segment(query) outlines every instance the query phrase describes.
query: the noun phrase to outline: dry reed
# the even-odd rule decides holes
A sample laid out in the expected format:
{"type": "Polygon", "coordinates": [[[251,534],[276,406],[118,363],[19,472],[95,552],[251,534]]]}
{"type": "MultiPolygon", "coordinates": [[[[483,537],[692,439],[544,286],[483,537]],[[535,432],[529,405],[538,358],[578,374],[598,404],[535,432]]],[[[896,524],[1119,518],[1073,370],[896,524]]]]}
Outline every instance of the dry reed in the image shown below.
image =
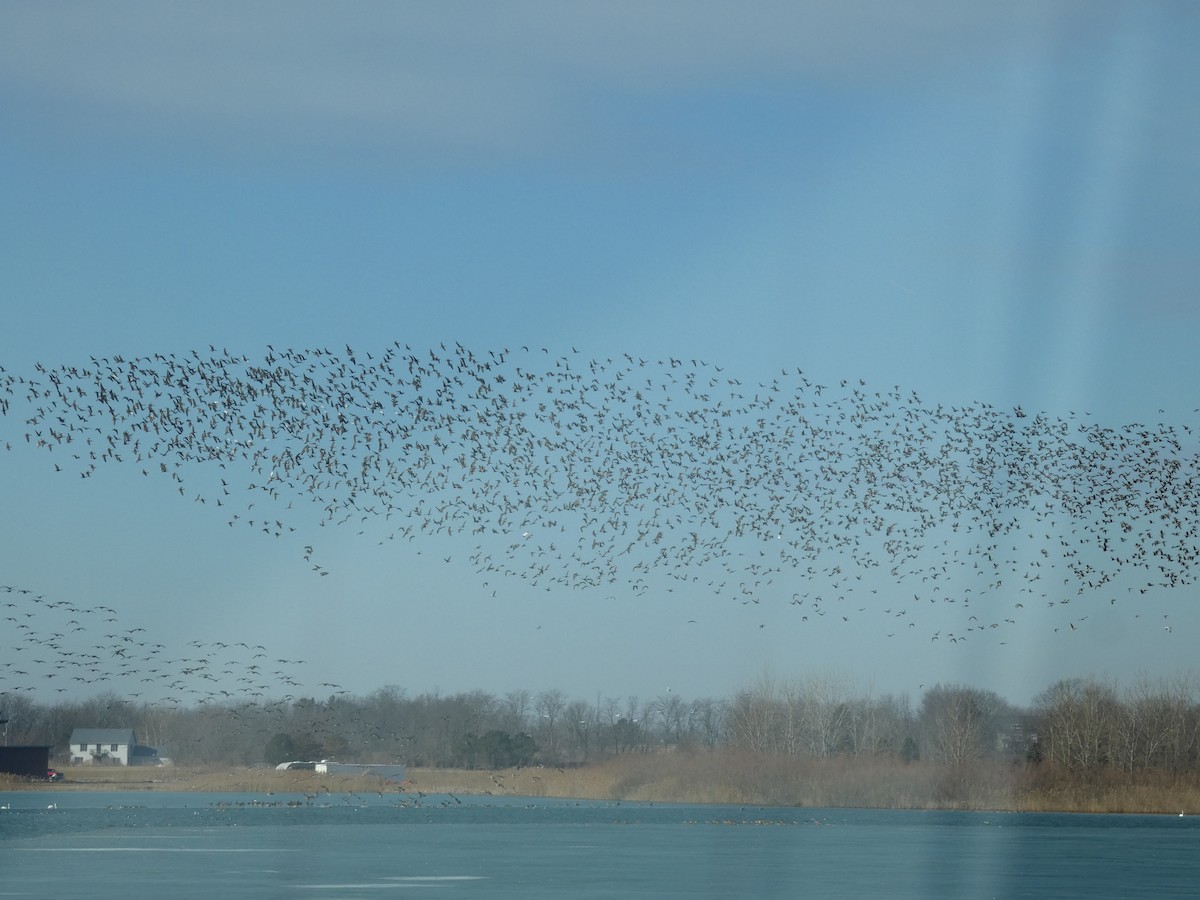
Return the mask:
{"type": "Polygon", "coordinates": [[[416,792],[640,801],[809,807],[843,807],[1137,813],[1200,813],[1200,775],[1151,772],[1129,774],[1108,770],[1087,774],[1072,773],[1044,763],[1036,767],[984,760],[957,768],[925,762],[906,763],[890,757],[821,759],[730,751],[631,754],[575,768],[533,766],[493,771],[410,767],[406,784],[399,785],[362,775],[319,775],[314,772],[265,769],[67,767],[65,782],[50,784],[0,775],[0,790],[146,790],[269,793],[416,792]]]}

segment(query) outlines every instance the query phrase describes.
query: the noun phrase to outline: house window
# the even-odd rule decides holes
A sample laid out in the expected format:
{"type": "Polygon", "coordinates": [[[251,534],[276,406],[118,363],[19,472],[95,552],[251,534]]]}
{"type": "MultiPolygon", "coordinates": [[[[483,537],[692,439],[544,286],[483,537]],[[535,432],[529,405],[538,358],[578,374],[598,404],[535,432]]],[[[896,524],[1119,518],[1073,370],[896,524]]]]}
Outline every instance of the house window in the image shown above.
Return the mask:
{"type": "Polygon", "coordinates": [[[110,745],[110,750],[115,753],[118,749],[118,743],[114,743],[110,745]]]}

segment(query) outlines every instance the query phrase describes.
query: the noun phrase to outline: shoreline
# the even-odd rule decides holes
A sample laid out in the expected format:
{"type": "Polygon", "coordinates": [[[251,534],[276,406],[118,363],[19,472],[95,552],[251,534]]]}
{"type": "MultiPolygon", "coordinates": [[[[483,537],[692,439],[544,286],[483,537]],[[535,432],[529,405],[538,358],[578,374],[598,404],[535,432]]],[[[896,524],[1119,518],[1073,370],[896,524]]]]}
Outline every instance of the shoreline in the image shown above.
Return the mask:
{"type": "Polygon", "coordinates": [[[265,794],[373,793],[378,794],[493,796],[803,808],[917,809],[1004,812],[1062,812],[1175,815],[1200,813],[1200,785],[1176,780],[1061,782],[1011,779],[991,784],[962,775],[955,794],[948,791],[945,772],[933,766],[881,767],[839,765],[837,761],[811,761],[800,774],[767,766],[765,771],[727,765],[713,769],[714,759],[675,759],[667,769],[661,756],[617,759],[572,769],[537,766],[498,770],[474,770],[409,767],[407,781],[400,784],[361,774],[319,775],[315,772],[244,767],[63,767],[64,781],[50,783],[0,775],[0,793],[31,791],[58,792],[195,792],[265,794]]]}

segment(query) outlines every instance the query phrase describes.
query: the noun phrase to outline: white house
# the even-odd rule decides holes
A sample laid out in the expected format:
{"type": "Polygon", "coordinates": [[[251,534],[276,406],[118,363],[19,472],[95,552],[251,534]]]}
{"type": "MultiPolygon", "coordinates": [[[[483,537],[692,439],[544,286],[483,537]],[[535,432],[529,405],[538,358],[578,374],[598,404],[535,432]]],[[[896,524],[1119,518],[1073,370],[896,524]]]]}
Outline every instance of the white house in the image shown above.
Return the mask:
{"type": "Polygon", "coordinates": [[[71,733],[69,751],[72,764],[104,764],[129,765],[136,743],[133,729],[105,728],[77,728],[71,733]]]}

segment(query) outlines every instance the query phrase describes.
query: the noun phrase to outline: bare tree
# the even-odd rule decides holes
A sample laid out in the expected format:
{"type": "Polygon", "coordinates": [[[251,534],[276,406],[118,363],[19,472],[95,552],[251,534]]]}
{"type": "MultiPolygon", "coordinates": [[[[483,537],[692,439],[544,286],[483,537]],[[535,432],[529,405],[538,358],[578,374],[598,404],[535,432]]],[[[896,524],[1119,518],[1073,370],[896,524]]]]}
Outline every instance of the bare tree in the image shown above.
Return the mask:
{"type": "Polygon", "coordinates": [[[1180,676],[1172,680],[1152,682],[1145,678],[1140,679],[1126,692],[1125,709],[1125,726],[1119,736],[1119,766],[1126,770],[1159,768],[1178,773],[1194,767],[1197,761],[1197,751],[1200,747],[1200,718],[1197,707],[1195,678],[1191,676],[1180,676]]]}
{"type": "Polygon", "coordinates": [[[711,749],[724,741],[726,737],[725,729],[726,709],[724,702],[708,698],[702,698],[693,702],[689,712],[692,732],[695,733],[704,746],[711,749]]]}
{"type": "Polygon", "coordinates": [[[852,701],[850,705],[853,740],[853,751],[855,755],[877,755],[887,753],[899,753],[912,726],[912,715],[907,696],[886,695],[879,698],[868,697],[852,701]]]}
{"type": "Polygon", "coordinates": [[[520,689],[507,692],[504,696],[502,704],[504,729],[513,734],[529,730],[529,718],[532,700],[532,695],[528,690],[520,689]]]}
{"type": "Polygon", "coordinates": [[[776,750],[776,744],[778,704],[763,685],[757,688],[740,691],[731,702],[728,713],[732,737],[735,743],[752,751],[761,753],[776,750]]]}
{"type": "Polygon", "coordinates": [[[1001,715],[1007,710],[1007,704],[993,692],[963,686],[938,684],[927,690],[923,696],[919,718],[923,755],[956,766],[986,755],[996,747],[1001,715]]]}
{"type": "Polygon", "coordinates": [[[1119,743],[1114,739],[1123,718],[1121,705],[1113,687],[1092,678],[1060,680],[1034,699],[1039,716],[1039,733],[1044,753],[1051,759],[1072,770],[1090,770],[1111,764],[1115,756],[1114,749],[1119,743]]]}
{"type": "Polygon", "coordinates": [[[849,690],[844,680],[830,675],[814,675],[804,680],[800,688],[802,740],[806,751],[811,755],[821,757],[831,757],[849,748],[852,728],[849,690]]]}
{"type": "Polygon", "coordinates": [[[553,759],[557,759],[562,750],[563,738],[561,727],[567,702],[566,695],[561,690],[552,689],[538,693],[534,706],[536,717],[535,736],[543,752],[553,759]]]}
{"type": "Polygon", "coordinates": [[[592,740],[595,728],[594,707],[582,701],[573,701],[566,706],[563,716],[567,743],[566,751],[573,761],[581,762],[588,759],[592,751],[592,740]]]}

